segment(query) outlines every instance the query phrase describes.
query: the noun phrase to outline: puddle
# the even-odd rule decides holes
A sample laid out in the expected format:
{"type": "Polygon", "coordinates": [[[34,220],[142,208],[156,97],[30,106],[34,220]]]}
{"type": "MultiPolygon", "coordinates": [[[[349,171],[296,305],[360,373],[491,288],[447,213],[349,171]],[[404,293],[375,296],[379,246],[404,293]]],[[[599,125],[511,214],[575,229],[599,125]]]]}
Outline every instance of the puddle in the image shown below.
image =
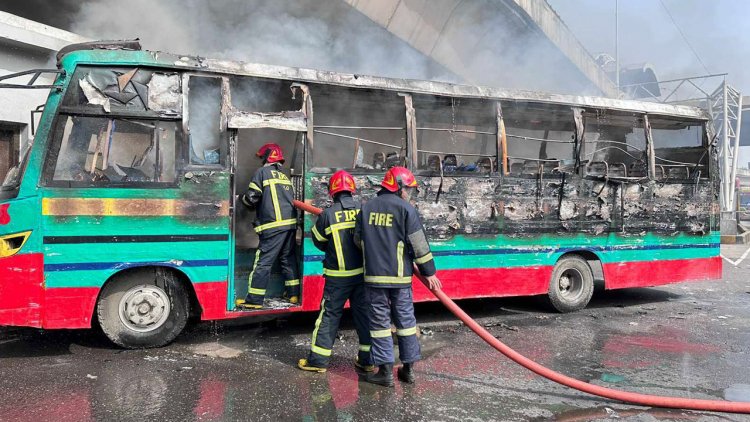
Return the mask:
{"type": "Polygon", "coordinates": [[[731,386],[724,390],[724,396],[725,400],[732,401],[750,402],[750,384],[735,384],[731,386]]]}
{"type": "Polygon", "coordinates": [[[226,359],[235,358],[242,354],[241,350],[225,346],[218,343],[206,343],[192,347],[193,353],[200,355],[211,357],[225,358],[226,359]]]}

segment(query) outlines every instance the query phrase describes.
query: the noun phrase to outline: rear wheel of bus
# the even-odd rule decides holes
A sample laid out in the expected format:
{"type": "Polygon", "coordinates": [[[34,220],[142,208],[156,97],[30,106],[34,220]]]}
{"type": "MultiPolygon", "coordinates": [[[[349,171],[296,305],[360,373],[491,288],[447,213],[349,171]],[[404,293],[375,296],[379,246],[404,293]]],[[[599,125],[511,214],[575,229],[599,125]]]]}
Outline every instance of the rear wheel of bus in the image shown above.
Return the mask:
{"type": "Polygon", "coordinates": [[[190,300],[184,286],[171,271],[160,268],[143,268],[129,271],[113,278],[103,288],[97,304],[97,315],[100,327],[104,333],[113,343],[126,348],[147,348],[164,346],[174,340],[186,326],[190,313],[190,300]]]}
{"type": "Polygon", "coordinates": [[[548,294],[552,306],[559,312],[570,312],[579,310],[585,308],[589,302],[593,294],[594,286],[594,279],[592,270],[587,261],[581,257],[577,256],[565,256],[558,261],[553,270],[550,282],[548,294]]]}

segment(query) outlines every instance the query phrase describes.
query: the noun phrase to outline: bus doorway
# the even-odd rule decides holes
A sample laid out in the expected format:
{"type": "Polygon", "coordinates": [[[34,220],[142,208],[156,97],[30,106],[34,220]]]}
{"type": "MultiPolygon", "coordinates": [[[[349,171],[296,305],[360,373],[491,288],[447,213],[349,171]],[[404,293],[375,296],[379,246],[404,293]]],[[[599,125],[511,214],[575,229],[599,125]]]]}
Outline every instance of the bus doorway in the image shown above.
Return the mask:
{"type": "MultiPolygon", "coordinates": [[[[248,292],[249,282],[260,238],[254,229],[255,211],[251,210],[242,203],[242,196],[247,190],[253,176],[262,165],[262,160],[255,155],[260,147],[267,143],[276,143],[282,148],[285,160],[283,171],[294,184],[295,199],[302,199],[303,133],[269,128],[241,129],[234,131],[233,188],[234,204],[232,218],[234,238],[234,260],[233,283],[230,282],[228,296],[233,300],[244,299],[248,292]]],[[[281,299],[284,289],[284,281],[277,261],[271,271],[271,280],[267,288],[265,309],[276,309],[293,307],[290,303],[281,299]]],[[[297,235],[297,264],[301,274],[302,266],[302,220],[298,218],[297,235]]]]}

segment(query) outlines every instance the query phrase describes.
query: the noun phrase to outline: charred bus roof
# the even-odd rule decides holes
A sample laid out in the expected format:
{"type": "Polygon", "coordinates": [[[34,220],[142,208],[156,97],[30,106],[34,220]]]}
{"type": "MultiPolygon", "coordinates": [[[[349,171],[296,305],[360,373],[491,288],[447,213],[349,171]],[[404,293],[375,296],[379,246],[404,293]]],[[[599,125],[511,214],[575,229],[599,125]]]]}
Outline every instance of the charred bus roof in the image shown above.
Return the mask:
{"type": "Polygon", "coordinates": [[[317,83],[357,88],[378,89],[416,94],[496,100],[523,101],[576,106],[673,116],[699,120],[710,120],[707,111],[698,107],[641,101],[617,99],[593,96],[572,95],[456,84],[444,82],[384,77],[235,61],[223,59],[213,59],[155,51],[143,50],[137,39],[120,41],[99,41],[69,45],[60,50],[57,55],[58,67],[72,69],[76,64],[123,65],[164,67],[191,71],[217,73],[229,75],[288,80],[292,82],[317,83]]]}

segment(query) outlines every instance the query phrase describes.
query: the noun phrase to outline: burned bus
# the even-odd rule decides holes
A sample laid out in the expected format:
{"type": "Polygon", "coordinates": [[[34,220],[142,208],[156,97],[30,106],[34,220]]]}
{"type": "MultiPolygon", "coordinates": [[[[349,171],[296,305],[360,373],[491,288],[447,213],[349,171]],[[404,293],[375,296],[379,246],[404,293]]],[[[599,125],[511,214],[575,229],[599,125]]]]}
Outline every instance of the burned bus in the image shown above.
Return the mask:
{"type": "MultiPolygon", "coordinates": [[[[255,216],[237,201],[260,163],[253,155],[260,145],[272,141],[282,145],[297,198],[321,208],[327,204],[326,179],[337,170],[346,169],[355,176],[363,202],[375,194],[387,168],[400,164],[414,170],[420,186],[415,205],[423,218],[446,294],[456,299],[521,295],[548,295],[554,308],[563,312],[581,310],[590,300],[596,279],[611,289],[720,278],[717,159],[705,113],[697,108],[591,97],[555,95],[423,81],[394,79],[182,56],[141,50],[136,42],[74,44],[58,53],[58,67],[31,146],[18,167],[10,172],[0,190],[0,324],[54,329],[99,326],[114,343],[127,347],[161,346],[176,338],[190,317],[213,320],[251,315],[235,308],[235,299],[245,297],[258,238],[251,227],[255,216]]],[[[252,311],[255,315],[318,310],[323,288],[322,256],[309,237],[316,216],[300,213],[297,232],[299,265],[303,275],[301,303],[252,311]]],[[[416,301],[433,299],[425,287],[414,283],[416,301]]],[[[279,278],[270,284],[267,297],[280,295],[284,285],[279,278]]],[[[42,70],[35,70],[28,84],[33,86],[42,70]]]]}

